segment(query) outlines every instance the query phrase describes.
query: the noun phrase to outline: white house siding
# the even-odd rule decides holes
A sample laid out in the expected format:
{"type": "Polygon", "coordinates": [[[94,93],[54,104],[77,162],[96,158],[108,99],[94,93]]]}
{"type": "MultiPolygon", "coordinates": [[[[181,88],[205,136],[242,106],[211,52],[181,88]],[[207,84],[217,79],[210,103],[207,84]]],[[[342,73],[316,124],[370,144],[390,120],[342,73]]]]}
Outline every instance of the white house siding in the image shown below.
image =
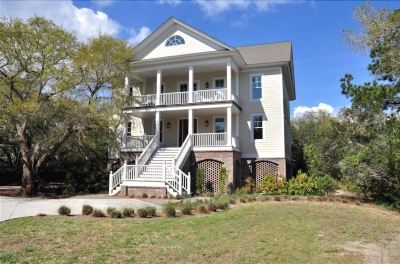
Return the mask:
{"type": "Polygon", "coordinates": [[[283,102],[284,108],[284,123],[285,147],[285,154],[287,159],[291,159],[291,140],[290,121],[290,109],[288,97],[286,87],[286,83],[287,82],[283,81],[283,85],[284,89],[283,88],[284,96],[283,102]]]}
{"type": "Polygon", "coordinates": [[[283,107],[283,77],[281,68],[263,68],[265,69],[253,70],[250,72],[242,72],[240,75],[240,104],[242,108],[240,119],[240,145],[243,158],[285,158],[284,131],[284,127],[283,116],[284,112],[283,107]],[[254,141],[252,136],[251,123],[251,116],[254,114],[263,114],[265,117],[263,124],[264,139],[260,141],[254,141]],[[258,73],[262,74],[262,99],[257,101],[251,101],[250,76],[258,73]]]}
{"type": "Polygon", "coordinates": [[[199,53],[203,52],[216,51],[216,49],[202,42],[188,34],[179,30],[177,30],[166,38],[155,48],[142,59],[144,60],[158,58],[172,56],[188,54],[199,53]],[[174,35],[179,35],[185,40],[185,44],[173,46],[165,46],[166,39],[174,35]]]}

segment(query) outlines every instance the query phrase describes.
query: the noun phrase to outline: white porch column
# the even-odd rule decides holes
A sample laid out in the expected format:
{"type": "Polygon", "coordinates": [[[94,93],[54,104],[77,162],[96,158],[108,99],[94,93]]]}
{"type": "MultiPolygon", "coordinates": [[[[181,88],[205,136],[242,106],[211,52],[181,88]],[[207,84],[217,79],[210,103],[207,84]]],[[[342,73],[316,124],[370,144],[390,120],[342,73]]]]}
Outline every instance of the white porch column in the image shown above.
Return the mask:
{"type": "Polygon", "coordinates": [[[235,135],[239,140],[240,133],[239,124],[240,120],[240,116],[238,112],[235,116],[236,118],[236,125],[235,123],[236,131],[235,135]]]}
{"type": "Polygon", "coordinates": [[[227,146],[232,146],[232,111],[231,107],[227,107],[227,116],[226,121],[227,119],[226,125],[227,129],[227,146]]]}
{"type": "Polygon", "coordinates": [[[189,99],[189,103],[193,103],[193,83],[194,79],[193,70],[193,66],[189,66],[189,78],[188,83],[189,99]]]}
{"type": "Polygon", "coordinates": [[[240,82],[240,74],[238,70],[235,75],[235,93],[238,98],[240,95],[240,88],[239,90],[240,82]]]}
{"type": "Polygon", "coordinates": [[[192,135],[193,133],[193,111],[194,110],[190,109],[188,111],[188,135],[192,135]]]}
{"type": "Polygon", "coordinates": [[[162,73],[161,69],[159,69],[157,70],[156,87],[156,105],[160,105],[161,99],[160,101],[161,97],[161,85],[162,73]]]}
{"type": "Polygon", "coordinates": [[[129,78],[127,75],[125,78],[125,86],[126,92],[128,95],[129,91],[129,78]]]}
{"type": "Polygon", "coordinates": [[[155,134],[158,138],[157,142],[157,146],[161,145],[160,144],[160,137],[159,139],[160,132],[160,113],[161,112],[157,111],[155,117],[155,134]]]}
{"type": "Polygon", "coordinates": [[[232,73],[231,61],[228,61],[226,64],[226,71],[227,89],[227,100],[231,100],[232,98],[232,81],[231,77],[232,77],[231,71],[232,73]]]}

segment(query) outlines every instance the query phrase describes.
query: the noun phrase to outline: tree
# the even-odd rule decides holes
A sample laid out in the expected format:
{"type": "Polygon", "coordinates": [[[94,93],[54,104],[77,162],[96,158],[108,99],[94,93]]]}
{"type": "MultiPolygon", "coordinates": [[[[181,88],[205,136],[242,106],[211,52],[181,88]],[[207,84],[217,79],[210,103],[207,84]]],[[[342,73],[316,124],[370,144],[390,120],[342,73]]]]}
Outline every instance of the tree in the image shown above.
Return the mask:
{"type": "Polygon", "coordinates": [[[127,72],[120,65],[122,56],[132,54],[132,49],[125,44],[106,36],[101,36],[92,40],[87,43],[79,44],[73,34],[67,32],[50,21],[39,17],[34,17],[25,22],[18,19],[8,19],[0,22],[0,115],[7,126],[0,127],[0,134],[6,134],[7,144],[17,146],[21,156],[22,164],[22,185],[26,194],[33,194],[37,189],[39,182],[39,172],[43,165],[61,149],[75,134],[80,142],[84,142],[87,135],[96,128],[102,127],[107,135],[109,116],[107,110],[112,108],[111,100],[98,102],[98,98],[104,95],[111,95],[111,90],[123,90],[117,79],[127,72]]]}

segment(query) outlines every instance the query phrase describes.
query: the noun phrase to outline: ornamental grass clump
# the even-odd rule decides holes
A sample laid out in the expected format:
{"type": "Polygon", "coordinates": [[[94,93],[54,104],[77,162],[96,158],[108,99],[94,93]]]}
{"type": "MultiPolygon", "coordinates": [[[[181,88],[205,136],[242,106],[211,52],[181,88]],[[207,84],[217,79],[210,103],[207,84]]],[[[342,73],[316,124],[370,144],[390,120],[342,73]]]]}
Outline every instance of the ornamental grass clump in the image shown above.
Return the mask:
{"type": "Polygon", "coordinates": [[[116,208],[114,207],[108,207],[106,211],[108,215],[111,215],[112,212],[116,210],[116,208]]]}
{"type": "Polygon", "coordinates": [[[93,207],[89,205],[83,205],[82,210],[82,215],[90,215],[93,211],[93,207]]]}
{"type": "Polygon", "coordinates": [[[246,203],[247,201],[245,197],[240,197],[239,201],[242,203],[246,203]]]}
{"type": "Polygon", "coordinates": [[[236,204],[236,200],[234,198],[230,198],[229,200],[229,204],[236,204]]]}
{"type": "Polygon", "coordinates": [[[121,211],[117,210],[113,210],[115,211],[112,211],[110,215],[112,219],[113,218],[122,218],[123,215],[122,215],[121,211]]]}
{"type": "Polygon", "coordinates": [[[147,217],[155,217],[156,215],[156,208],[154,207],[146,207],[147,215],[147,217]]]}
{"type": "Polygon", "coordinates": [[[94,209],[92,215],[94,217],[105,217],[105,215],[102,210],[98,209],[94,209]]]}
{"type": "Polygon", "coordinates": [[[126,217],[133,217],[134,215],[134,209],[130,208],[124,208],[122,212],[123,216],[126,217]]]}
{"type": "Polygon", "coordinates": [[[189,201],[186,202],[182,205],[181,210],[180,210],[182,214],[186,215],[190,215],[193,207],[191,202],[189,201]]]}
{"type": "Polygon", "coordinates": [[[64,206],[59,207],[58,211],[59,215],[63,215],[68,216],[71,214],[71,211],[69,207],[62,205],[64,206]]]}
{"type": "Polygon", "coordinates": [[[163,211],[166,217],[175,217],[176,215],[176,213],[175,204],[171,203],[167,203],[169,204],[165,205],[163,211]]]}
{"type": "Polygon", "coordinates": [[[208,208],[204,205],[200,205],[196,207],[196,211],[200,213],[208,213],[208,208]]]}
{"type": "Polygon", "coordinates": [[[279,196],[274,196],[274,201],[281,201],[281,197],[279,196]]]}
{"type": "Polygon", "coordinates": [[[212,212],[216,212],[218,208],[217,208],[216,204],[212,201],[208,204],[208,211],[212,212]]]}
{"type": "Polygon", "coordinates": [[[143,208],[141,208],[137,210],[137,213],[140,218],[146,218],[147,216],[147,210],[143,208]]]}

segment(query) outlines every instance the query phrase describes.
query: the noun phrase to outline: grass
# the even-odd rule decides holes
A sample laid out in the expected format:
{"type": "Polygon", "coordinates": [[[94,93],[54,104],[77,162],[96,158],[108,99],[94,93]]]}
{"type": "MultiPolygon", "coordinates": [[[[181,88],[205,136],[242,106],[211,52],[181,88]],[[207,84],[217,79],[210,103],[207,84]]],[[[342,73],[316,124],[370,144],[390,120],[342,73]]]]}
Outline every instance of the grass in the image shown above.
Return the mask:
{"type": "Polygon", "coordinates": [[[349,242],[376,243],[396,238],[400,233],[400,216],[381,209],[350,204],[309,202],[304,201],[286,202],[278,202],[254,203],[237,206],[225,212],[174,218],[155,218],[150,220],[126,218],[122,219],[53,216],[21,218],[0,223],[0,263],[72,263],[76,262],[93,263],[176,263],[344,263],[362,263],[363,259],[361,253],[345,251],[342,247],[349,242]]]}

